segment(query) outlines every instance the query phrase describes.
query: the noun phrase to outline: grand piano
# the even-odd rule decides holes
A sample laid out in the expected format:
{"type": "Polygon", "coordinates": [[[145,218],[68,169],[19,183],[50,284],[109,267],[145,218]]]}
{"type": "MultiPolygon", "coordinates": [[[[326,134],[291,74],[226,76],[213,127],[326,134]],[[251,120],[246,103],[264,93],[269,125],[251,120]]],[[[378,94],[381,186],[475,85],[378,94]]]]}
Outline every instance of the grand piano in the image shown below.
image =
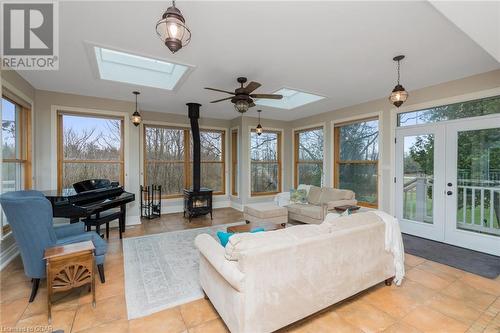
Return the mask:
{"type": "Polygon", "coordinates": [[[100,214],[114,208],[120,208],[120,216],[119,221],[120,237],[125,228],[126,204],[135,200],[135,194],[124,191],[126,190],[116,182],[111,182],[106,179],[92,179],[73,184],[73,189],[65,189],[61,191],[46,191],[42,192],[51,203],[53,210],[53,217],[69,218],[71,223],[79,222],[82,217],[85,220],[99,218],[100,214]]]}

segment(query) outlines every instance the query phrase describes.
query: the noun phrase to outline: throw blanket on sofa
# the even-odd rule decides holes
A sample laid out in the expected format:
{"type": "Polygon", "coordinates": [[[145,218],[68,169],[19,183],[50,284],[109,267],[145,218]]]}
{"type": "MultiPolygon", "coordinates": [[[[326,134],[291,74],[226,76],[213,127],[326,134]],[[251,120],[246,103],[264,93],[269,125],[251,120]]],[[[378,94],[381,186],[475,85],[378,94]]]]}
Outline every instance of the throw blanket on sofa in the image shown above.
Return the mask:
{"type": "Polygon", "coordinates": [[[376,214],[385,224],[385,250],[393,254],[394,259],[395,273],[395,277],[394,281],[398,287],[401,283],[405,274],[404,261],[404,250],[401,233],[399,225],[398,220],[392,216],[382,211],[373,211],[370,213],[376,214]]]}

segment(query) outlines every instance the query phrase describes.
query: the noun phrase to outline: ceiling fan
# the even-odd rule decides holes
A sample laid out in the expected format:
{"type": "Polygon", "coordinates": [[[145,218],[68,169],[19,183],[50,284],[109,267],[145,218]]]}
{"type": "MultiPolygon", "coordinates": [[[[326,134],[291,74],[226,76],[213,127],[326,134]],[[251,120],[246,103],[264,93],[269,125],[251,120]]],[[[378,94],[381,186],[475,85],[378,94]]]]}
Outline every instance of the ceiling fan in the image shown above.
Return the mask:
{"type": "Polygon", "coordinates": [[[211,103],[215,103],[227,100],[231,100],[236,110],[241,113],[245,113],[251,107],[255,106],[253,99],[281,99],[284,97],[282,95],[274,94],[253,94],[251,93],[262,85],[257,82],[253,81],[249,83],[245,88],[243,84],[247,82],[247,77],[238,77],[237,82],[241,84],[241,87],[236,89],[232,92],[214,88],[205,87],[205,89],[210,90],[227,93],[233,95],[233,96],[217,100],[211,101],[211,103]]]}

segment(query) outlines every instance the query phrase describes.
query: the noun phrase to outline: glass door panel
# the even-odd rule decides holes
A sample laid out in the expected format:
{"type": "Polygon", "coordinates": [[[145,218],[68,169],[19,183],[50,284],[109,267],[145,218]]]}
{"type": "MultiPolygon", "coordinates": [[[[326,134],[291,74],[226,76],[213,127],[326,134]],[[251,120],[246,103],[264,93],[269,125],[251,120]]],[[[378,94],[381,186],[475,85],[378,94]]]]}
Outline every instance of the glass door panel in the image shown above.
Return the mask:
{"type": "Polygon", "coordinates": [[[434,162],[434,134],[425,134],[427,135],[408,136],[404,137],[403,148],[403,218],[414,221],[433,224],[433,204],[434,162]]]}
{"type": "Polygon", "coordinates": [[[493,128],[467,131],[459,131],[457,135],[458,154],[457,159],[457,229],[500,236],[499,218],[500,214],[500,129],[493,128]]]}
{"type": "Polygon", "coordinates": [[[444,178],[444,159],[438,157],[444,155],[444,127],[438,124],[433,124],[424,128],[398,128],[396,135],[396,216],[400,220],[402,232],[439,241],[444,241],[444,195],[437,195],[444,192],[443,183],[437,181],[444,178]]]}

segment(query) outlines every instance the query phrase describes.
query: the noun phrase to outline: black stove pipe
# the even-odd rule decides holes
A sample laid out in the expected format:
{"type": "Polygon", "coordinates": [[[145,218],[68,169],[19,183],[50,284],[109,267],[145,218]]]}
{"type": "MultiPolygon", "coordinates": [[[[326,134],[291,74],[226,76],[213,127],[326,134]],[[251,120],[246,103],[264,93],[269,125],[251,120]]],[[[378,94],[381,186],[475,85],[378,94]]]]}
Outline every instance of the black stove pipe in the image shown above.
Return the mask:
{"type": "Polygon", "coordinates": [[[198,121],[199,117],[199,110],[202,104],[194,103],[187,103],[188,109],[188,116],[190,120],[192,136],[193,140],[193,167],[192,192],[200,192],[201,164],[201,154],[200,137],[200,133],[198,121]]]}

